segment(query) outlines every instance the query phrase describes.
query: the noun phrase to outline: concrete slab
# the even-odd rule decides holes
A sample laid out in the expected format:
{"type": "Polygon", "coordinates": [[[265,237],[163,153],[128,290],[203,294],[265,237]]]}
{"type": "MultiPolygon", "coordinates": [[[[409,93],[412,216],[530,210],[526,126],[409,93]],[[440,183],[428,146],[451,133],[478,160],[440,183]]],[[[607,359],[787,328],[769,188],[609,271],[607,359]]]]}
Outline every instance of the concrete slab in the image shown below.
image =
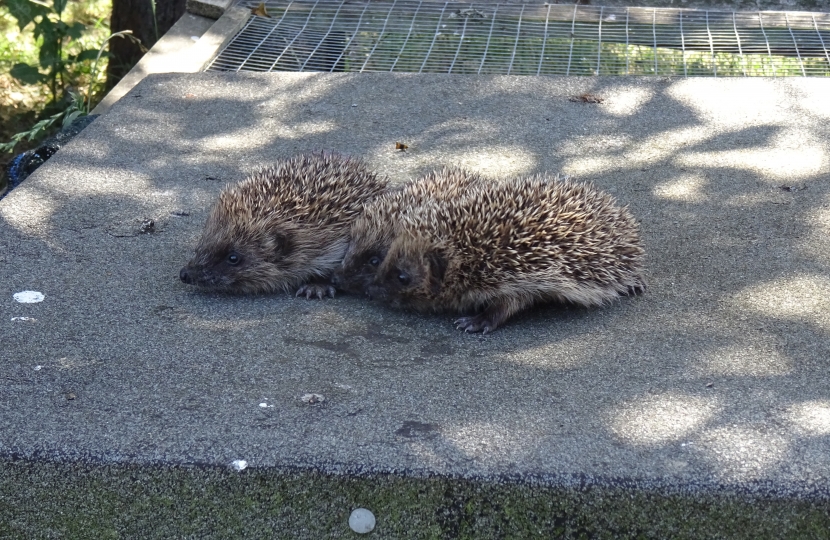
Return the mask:
{"type": "Polygon", "coordinates": [[[549,487],[585,485],[827,499],[830,457],[830,183],[830,81],[817,79],[666,79],[483,77],[387,74],[201,74],[150,75],[0,203],[0,380],[0,457],[137,466],[152,464],[226,466],[240,458],[259,470],[293,468],[331,473],[404,473],[409,477],[437,474],[473,480],[509,479],[549,487]],[[547,307],[517,318],[491,335],[466,335],[453,329],[450,316],[409,314],[345,296],[319,303],[284,296],[234,297],[199,294],[178,281],[178,270],[189,256],[210,205],[223,185],[278,157],[325,148],[357,156],[399,181],[443,165],[462,165],[494,176],[561,170],[611,192],[641,220],[648,261],[649,292],[602,310],[547,307]],[[46,299],[36,304],[17,303],[11,295],[26,290],[42,291],[46,299]],[[570,101],[586,91],[603,98],[600,104],[570,101]],[[306,393],[321,393],[326,401],[311,405],[300,399],[306,393]],[[394,151],[396,140],[410,145],[407,152],[394,151]]]}

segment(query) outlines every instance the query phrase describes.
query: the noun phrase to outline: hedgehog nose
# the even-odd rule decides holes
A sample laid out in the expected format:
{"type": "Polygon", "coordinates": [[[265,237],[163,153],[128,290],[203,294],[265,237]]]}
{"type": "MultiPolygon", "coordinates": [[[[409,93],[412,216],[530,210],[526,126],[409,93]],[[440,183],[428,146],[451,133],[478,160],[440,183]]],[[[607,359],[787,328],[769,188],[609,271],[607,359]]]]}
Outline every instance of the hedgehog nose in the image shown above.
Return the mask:
{"type": "Polygon", "coordinates": [[[181,281],[187,284],[191,284],[192,283],[192,279],[186,267],[183,267],[180,272],[179,275],[181,281]]]}

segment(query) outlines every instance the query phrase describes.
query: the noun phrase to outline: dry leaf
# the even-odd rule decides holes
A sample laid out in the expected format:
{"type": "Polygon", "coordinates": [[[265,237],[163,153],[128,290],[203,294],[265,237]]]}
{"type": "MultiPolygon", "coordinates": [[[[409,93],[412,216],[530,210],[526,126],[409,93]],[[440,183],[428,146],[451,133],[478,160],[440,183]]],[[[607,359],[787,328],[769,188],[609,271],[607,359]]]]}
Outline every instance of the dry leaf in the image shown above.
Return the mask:
{"type": "Polygon", "coordinates": [[[409,148],[409,146],[405,144],[400,142],[396,142],[395,145],[395,149],[397,150],[404,151],[409,148]]]}
{"type": "Polygon", "coordinates": [[[574,102],[595,103],[596,104],[604,102],[604,98],[592,94],[586,93],[579,96],[573,96],[568,100],[574,102]]]}
{"type": "Polygon", "coordinates": [[[262,17],[268,18],[272,17],[266,11],[265,3],[261,2],[257,7],[251,10],[251,14],[262,17]]]}

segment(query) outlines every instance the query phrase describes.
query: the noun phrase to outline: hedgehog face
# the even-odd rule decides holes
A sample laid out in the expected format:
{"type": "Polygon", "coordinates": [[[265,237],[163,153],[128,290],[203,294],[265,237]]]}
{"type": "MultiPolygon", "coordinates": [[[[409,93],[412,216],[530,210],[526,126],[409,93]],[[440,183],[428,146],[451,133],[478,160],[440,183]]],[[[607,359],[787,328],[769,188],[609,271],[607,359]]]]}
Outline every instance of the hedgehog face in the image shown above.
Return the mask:
{"type": "Polygon", "coordinates": [[[364,294],[375,279],[376,276],[392,242],[390,226],[371,227],[363,220],[358,219],[351,229],[351,239],[340,267],[334,274],[332,281],[336,287],[350,293],[359,294],[364,294]]]}
{"type": "Polygon", "coordinates": [[[422,311],[428,310],[434,306],[435,299],[441,294],[447,266],[447,258],[443,250],[427,241],[403,236],[396,239],[376,275],[374,281],[367,289],[367,293],[370,297],[397,307],[407,307],[422,311]]]}
{"type": "Polygon", "coordinates": [[[301,277],[298,273],[306,259],[298,242],[296,233],[291,226],[275,227],[271,225],[253,230],[249,227],[233,226],[226,228],[215,222],[210,222],[211,226],[206,229],[197,247],[195,257],[180,271],[180,277],[184,282],[201,288],[230,293],[265,293],[289,289],[296,286],[301,277]]]}

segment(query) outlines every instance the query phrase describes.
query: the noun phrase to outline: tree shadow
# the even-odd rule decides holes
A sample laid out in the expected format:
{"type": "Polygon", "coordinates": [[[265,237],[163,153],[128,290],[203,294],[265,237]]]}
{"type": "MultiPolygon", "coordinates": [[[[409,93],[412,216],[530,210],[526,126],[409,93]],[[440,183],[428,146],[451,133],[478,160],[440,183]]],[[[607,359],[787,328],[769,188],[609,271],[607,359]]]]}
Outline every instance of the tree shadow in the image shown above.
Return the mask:
{"type": "Polygon", "coordinates": [[[0,342],[12,359],[0,371],[12,385],[5,409],[20,422],[0,451],[43,452],[78,458],[219,462],[244,457],[251,463],[326,466],[357,463],[367,471],[414,470],[471,475],[567,475],[738,486],[751,482],[804,486],[803,479],[830,465],[830,390],[825,373],[830,351],[828,223],[830,113],[808,100],[812,82],[639,79],[307,74],[238,75],[150,76],[0,203],[0,266],[6,294],[33,288],[48,295],[42,305],[3,305],[5,320],[24,315],[38,320],[28,325],[15,320],[0,342]],[[219,189],[280,156],[325,148],[360,157],[398,182],[444,165],[459,164],[495,176],[561,171],[611,192],[640,219],[648,258],[646,294],[597,310],[544,306],[517,317],[490,336],[455,332],[449,316],[402,313],[350,297],[315,303],[282,295],[247,297],[205,295],[187,289],[177,278],[219,189]],[[602,104],[573,103],[568,98],[588,92],[604,97],[602,104]],[[307,404],[299,398],[310,391],[325,395],[323,403],[307,404]],[[141,228],[148,218],[156,223],[152,233],[141,228]],[[395,151],[396,140],[410,145],[406,152],[395,151]],[[729,97],[736,84],[746,97],[729,97]]]}

